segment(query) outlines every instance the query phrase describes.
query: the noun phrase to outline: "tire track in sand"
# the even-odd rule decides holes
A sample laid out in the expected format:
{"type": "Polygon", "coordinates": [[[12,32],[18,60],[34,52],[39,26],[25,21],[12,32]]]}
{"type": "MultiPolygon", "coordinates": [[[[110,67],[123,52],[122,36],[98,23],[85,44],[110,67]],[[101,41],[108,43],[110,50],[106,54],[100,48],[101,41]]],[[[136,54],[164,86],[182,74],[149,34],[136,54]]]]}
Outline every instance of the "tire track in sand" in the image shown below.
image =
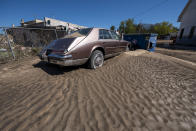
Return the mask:
{"type": "Polygon", "coordinates": [[[155,53],[146,53],[148,54],[138,55],[123,54],[114,58],[107,60],[102,68],[95,70],[89,70],[83,68],[66,72],[66,68],[56,69],[56,66],[42,69],[40,68],[35,68],[31,65],[38,61],[30,62],[24,62],[18,67],[13,65],[13,69],[9,69],[6,76],[6,70],[3,77],[0,76],[0,90],[4,94],[0,96],[0,101],[2,104],[0,107],[0,130],[63,130],[67,131],[72,130],[78,131],[83,130],[91,131],[92,130],[98,130],[102,131],[107,130],[117,131],[128,130],[196,130],[196,107],[193,106],[196,100],[195,93],[195,86],[196,72],[192,69],[177,63],[155,53]],[[53,70],[52,74],[45,72],[46,69],[53,70]],[[18,71],[22,72],[26,75],[18,75],[18,71]],[[24,66],[23,68],[19,69],[20,66],[24,66]]]}

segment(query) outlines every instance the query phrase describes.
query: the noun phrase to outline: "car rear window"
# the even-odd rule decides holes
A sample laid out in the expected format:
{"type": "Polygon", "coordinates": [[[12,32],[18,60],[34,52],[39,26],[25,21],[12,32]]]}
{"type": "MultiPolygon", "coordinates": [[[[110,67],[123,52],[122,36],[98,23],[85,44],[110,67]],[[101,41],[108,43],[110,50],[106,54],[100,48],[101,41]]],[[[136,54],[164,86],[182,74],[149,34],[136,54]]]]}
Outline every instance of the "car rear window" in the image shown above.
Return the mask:
{"type": "Polygon", "coordinates": [[[92,29],[93,28],[84,28],[86,29],[81,29],[76,31],[71,34],[66,36],[65,38],[72,38],[76,37],[87,36],[90,32],[92,29]]]}
{"type": "MultiPolygon", "coordinates": [[[[78,34],[79,32],[80,34],[85,36],[89,34],[89,32],[93,29],[91,28],[88,28],[84,29],[78,30],[78,34]]],[[[77,32],[77,31],[76,30],[76,32],[77,32]]]]}

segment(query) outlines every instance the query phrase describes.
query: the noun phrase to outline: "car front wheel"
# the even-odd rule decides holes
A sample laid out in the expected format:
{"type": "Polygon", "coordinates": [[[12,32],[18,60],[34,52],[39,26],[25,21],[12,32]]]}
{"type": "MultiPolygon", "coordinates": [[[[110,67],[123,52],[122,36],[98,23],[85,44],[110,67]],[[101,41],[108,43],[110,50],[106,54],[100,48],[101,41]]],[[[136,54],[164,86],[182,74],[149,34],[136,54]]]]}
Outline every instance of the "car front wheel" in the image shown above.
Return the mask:
{"type": "Polygon", "coordinates": [[[102,66],[104,61],[104,57],[102,51],[98,50],[97,50],[93,51],[93,52],[90,58],[89,63],[89,68],[94,69],[95,69],[102,66]]]}

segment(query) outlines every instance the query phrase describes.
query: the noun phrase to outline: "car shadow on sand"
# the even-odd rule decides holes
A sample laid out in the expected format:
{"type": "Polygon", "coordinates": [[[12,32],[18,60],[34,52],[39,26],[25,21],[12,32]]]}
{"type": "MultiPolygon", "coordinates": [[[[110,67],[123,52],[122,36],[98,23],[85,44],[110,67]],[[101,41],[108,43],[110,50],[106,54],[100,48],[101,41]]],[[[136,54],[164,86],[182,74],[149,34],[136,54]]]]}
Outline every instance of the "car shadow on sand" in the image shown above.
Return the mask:
{"type": "Polygon", "coordinates": [[[84,68],[81,66],[73,66],[65,67],[53,64],[50,64],[46,62],[41,61],[33,65],[33,67],[38,68],[40,68],[47,73],[51,75],[60,75],[65,73],[66,72],[70,72],[74,70],[78,70],[80,68],[84,68]]]}

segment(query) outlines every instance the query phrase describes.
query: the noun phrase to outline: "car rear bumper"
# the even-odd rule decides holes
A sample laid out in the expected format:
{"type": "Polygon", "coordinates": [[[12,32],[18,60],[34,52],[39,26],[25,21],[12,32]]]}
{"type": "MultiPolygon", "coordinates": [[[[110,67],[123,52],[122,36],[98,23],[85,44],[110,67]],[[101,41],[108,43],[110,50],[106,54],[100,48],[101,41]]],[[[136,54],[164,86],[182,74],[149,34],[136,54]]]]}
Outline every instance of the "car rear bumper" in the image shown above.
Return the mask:
{"type": "Polygon", "coordinates": [[[78,59],[73,59],[69,56],[70,57],[65,56],[67,57],[63,56],[55,55],[51,55],[45,56],[47,55],[43,55],[39,57],[41,58],[40,59],[43,61],[54,64],[65,66],[75,66],[85,64],[87,62],[88,58],[78,59]]]}

